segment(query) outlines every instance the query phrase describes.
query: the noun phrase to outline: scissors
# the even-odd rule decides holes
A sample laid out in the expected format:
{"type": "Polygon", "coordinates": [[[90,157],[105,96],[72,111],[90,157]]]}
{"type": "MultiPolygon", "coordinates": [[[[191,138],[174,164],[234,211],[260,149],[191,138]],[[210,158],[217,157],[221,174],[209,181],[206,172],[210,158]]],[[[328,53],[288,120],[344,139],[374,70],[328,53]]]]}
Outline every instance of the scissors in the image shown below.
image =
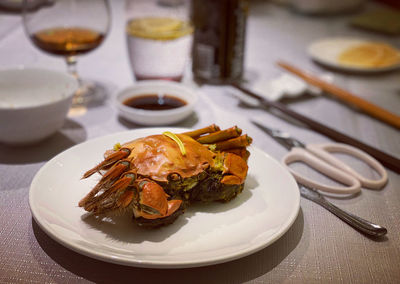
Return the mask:
{"type": "Polygon", "coordinates": [[[274,129],[269,128],[255,121],[251,121],[257,126],[263,130],[273,138],[286,147],[290,152],[283,157],[282,161],[288,168],[298,182],[306,186],[314,188],[326,192],[338,194],[353,194],[361,191],[361,187],[376,189],[380,189],[387,183],[388,177],[387,173],[383,166],[375,159],[361,150],[347,144],[337,143],[305,144],[295,138],[291,137],[289,133],[274,129]],[[298,173],[289,167],[290,164],[296,162],[302,162],[329,177],[345,185],[346,186],[332,186],[320,183],[310,179],[298,173]],[[332,153],[343,153],[358,158],[370,166],[380,175],[380,179],[369,179],[363,176],[358,173],[348,165],[332,155],[332,153]]]}

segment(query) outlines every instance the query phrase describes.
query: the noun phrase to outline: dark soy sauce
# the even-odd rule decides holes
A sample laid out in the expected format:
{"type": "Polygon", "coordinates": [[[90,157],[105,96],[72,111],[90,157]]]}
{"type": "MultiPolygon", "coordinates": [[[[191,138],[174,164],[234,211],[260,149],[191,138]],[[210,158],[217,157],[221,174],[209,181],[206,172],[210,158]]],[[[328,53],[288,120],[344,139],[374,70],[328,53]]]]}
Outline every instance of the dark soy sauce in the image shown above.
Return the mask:
{"type": "Polygon", "coordinates": [[[159,96],[155,94],[148,94],[129,98],[123,101],[123,104],[129,107],[146,110],[166,110],[178,108],[183,106],[187,104],[187,102],[181,99],[171,95],[167,95],[159,96]]]}

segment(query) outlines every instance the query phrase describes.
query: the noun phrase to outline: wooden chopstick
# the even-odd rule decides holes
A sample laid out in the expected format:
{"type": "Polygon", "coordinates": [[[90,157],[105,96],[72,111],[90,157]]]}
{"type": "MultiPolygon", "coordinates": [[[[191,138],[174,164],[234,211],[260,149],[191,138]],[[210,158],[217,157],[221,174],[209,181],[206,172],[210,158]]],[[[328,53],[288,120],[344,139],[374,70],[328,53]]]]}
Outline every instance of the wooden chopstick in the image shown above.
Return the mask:
{"type": "Polygon", "coordinates": [[[318,78],[315,76],[301,70],[287,63],[278,60],[277,64],[284,69],[298,76],[304,80],[308,83],[318,87],[323,90],[333,95],[343,101],[357,107],[361,110],[370,115],[384,122],[397,128],[400,128],[400,117],[380,107],[357,96],[345,90],[327,82],[318,78]]]}
{"type": "Polygon", "coordinates": [[[270,101],[262,97],[247,89],[246,89],[235,83],[231,85],[249,96],[254,98],[258,100],[264,107],[272,108],[276,109],[285,114],[303,123],[313,130],[328,137],[337,142],[344,143],[351,145],[364,151],[373,157],[381,163],[381,164],[399,174],[400,174],[400,160],[375,148],[347,135],[329,127],[321,123],[307,117],[290,109],[284,105],[278,102],[270,101]]]}

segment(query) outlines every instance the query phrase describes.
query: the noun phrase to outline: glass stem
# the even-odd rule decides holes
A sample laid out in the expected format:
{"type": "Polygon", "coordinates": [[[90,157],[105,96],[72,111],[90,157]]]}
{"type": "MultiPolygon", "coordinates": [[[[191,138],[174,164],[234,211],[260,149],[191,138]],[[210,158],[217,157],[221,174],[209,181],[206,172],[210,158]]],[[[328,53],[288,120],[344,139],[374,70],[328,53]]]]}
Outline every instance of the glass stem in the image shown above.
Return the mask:
{"type": "Polygon", "coordinates": [[[78,75],[77,69],[76,64],[77,66],[77,58],[74,56],[67,56],[66,59],[68,73],[70,74],[77,79],[79,87],[77,91],[75,93],[73,100],[73,105],[79,105],[83,104],[84,101],[82,87],[82,82],[78,75]]]}
{"type": "Polygon", "coordinates": [[[79,84],[81,83],[77,71],[77,66],[76,68],[77,62],[77,58],[74,56],[70,56],[66,57],[67,68],[68,72],[69,73],[78,80],[79,84]]]}

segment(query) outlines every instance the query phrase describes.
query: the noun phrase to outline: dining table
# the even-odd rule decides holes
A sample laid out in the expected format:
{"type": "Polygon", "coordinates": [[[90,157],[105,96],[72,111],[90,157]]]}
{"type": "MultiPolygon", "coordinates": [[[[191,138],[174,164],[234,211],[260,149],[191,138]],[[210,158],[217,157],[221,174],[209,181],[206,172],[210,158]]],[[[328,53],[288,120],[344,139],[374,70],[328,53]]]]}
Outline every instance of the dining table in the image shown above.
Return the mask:
{"type": "MultiPolygon", "coordinates": [[[[387,228],[388,234],[380,238],[369,237],[354,229],[320,206],[301,197],[299,211],[293,223],[282,236],[267,246],[251,254],[224,262],[196,267],[160,269],[116,264],[92,258],[70,249],[48,235],[33,218],[29,203],[29,194],[32,181],[40,169],[55,156],[81,143],[110,134],[147,127],[130,122],[119,115],[115,103],[116,96],[120,90],[135,83],[127,52],[125,29],[124,0],[110,0],[112,24],[103,44],[94,51],[78,58],[79,75],[96,83],[101,98],[90,104],[81,113],[70,112],[62,128],[51,137],[37,144],[24,146],[12,146],[0,144],[0,283],[396,283],[400,282],[400,175],[388,169],[388,182],[384,188],[377,190],[363,188],[359,194],[348,196],[327,196],[326,198],[340,208],[387,228]]],[[[389,72],[365,74],[345,72],[329,68],[312,61],[306,49],[313,41],[326,37],[354,37],[386,42],[400,48],[400,38],[356,28],[349,23],[358,12],[387,8],[377,2],[367,1],[361,9],[353,12],[331,15],[305,15],[275,1],[251,1],[246,29],[244,71],[243,77],[249,87],[255,82],[273,80],[286,72],[275,64],[279,59],[316,74],[332,76],[334,84],[395,114],[400,115],[400,69],[389,72]]],[[[253,139],[253,145],[279,162],[288,151],[252,123],[252,119],[274,128],[289,132],[298,139],[308,143],[334,141],[283,114],[269,109],[249,106],[240,101],[226,85],[196,84],[192,78],[189,64],[182,83],[194,88],[200,97],[192,114],[184,120],[167,127],[200,128],[214,123],[225,129],[236,124],[253,139]]],[[[326,94],[317,95],[308,93],[297,97],[284,97],[279,101],[289,108],[400,159],[400,131],[326,94]]],[[[0,10],[0,68],[35,67],[51,69],[66,72],[65,62],[60,57],[48,55],[35,48],[24,32],[21,14],[17,11],[0,10]]],[[[372,177],[376,175],[373,170],[356,159],[339,156],[362,174],[372,177]]],[[[331,182],[313,170],[296,163],[295,168],[325,182],[331,182]]]]}

